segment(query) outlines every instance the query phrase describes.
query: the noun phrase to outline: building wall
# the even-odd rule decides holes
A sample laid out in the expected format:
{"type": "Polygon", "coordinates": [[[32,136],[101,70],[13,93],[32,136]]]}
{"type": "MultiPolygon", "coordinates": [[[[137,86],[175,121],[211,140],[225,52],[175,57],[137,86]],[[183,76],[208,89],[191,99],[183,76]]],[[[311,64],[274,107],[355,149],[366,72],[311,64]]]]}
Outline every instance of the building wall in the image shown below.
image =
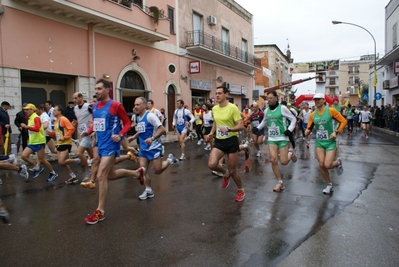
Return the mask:
{"type": "MultiPolygon", "coordinates": [[[[156,25],[150,16],[136,7],[126,8],[109,1],[83,2],[79,0],[62,3],[80,10],[84,4],[94,8],[99,5],[98,9],[87,13],[87,16],[94,16],[103,8],[107,9],[107,13],[98,13],[99,18],[106,15],[112,21],[124,20],[129,25],[136,23],[149,29],[141,29],[148,32],[169,34],[168,40],[156,42],[128,35],[119,29],[115,30],[101,27],[89,20],[70,17],[65,14],[51,11],[40,7],[37,3],[29,5],[21,1],[4,0],[2,3],[5,10],[1,17],[1,29],[2,37],[0,47],[1,51],[0,66],[0,98],[9,101],[12,106],[9,113],[12,122],[16,113],[21,110],[23,96],[21,87],[30,87],[45,88],[47,99],[51,99],[51,93],[55,91],[62,91],[66,96],[65,102],[71,99],[74,92],[83,92],[86,99],[90,102],[94,91],[95,81],[107,74],[114,86],[113,98],[121,102],[123,93],[119,89],[120,82],[124,74],[130,70],[138,72],[144,82],[146,95],[155,101],[157,107],[167,107],[167,88],[171,84],[177,91],[181,91],[179,87],[180,66],[178,54],[177,35],[169,33],[169,20],[162,20],[156,25]],[[68,81],[65,86],[21,82],[21,71],[28,71],[37,73],[43,76],[50,75],[55,75],[67,77],[68,81]],[[173,74],[168,71],[168,64],[174,64],[177,71],[173,74]],[[137,51],[140,60],[133,61],[132,49],[137,51]]],[[[144,5],[155,5],[167,12],[167,6],[175,7],[175,0],[161,0],[153,1],[147,0],[144,5]]],[[[18,133],[17,129],[13,125],[13,132],[18,133]]],[[[54,2],[49,4],[58,4],[54,2]]]]}
{"type": "Polygon", "coordinates": [[[354,60],[350,61],[340,61],[339,74],[339,83],[340,101],[343,105],[349,97],[351,105],[358,105],[359,101],[357,88],[360,88],[358,83],[349,84],[350,77],[358,77],[358,80],[365,84],[369,86],[369,99],[373,91],[369,82],[369,74],[370,66],[372,66],[375,61],[363,60],[354,60]],[[359,73],[349,73],[350,66],[359,66],[359,73]],[[351,93],[347,93],[348,91],[353,92],[351,93]],[[351,90],[351,85],[353,87],[351,90]]]}
{"type": "Polygon", "coordinates": [[[222,28],[229,29],[229,44],[241,49],[241,43],[242,39],[247,40],[248,54],[253,54],[253,44],[252,15],[235,2],[228,0],[207,0],[203,1],[188,0],[184,1],[179,1],[179,9],[178,18],[179,30],[180,62],[180,78],[179,82],[181,91],[179,97],[189,104],[190,108],[197,102],[205,101],[209,98],[215,98],[216,87],[222,84],[216,79],[221,76],[223,81],[235,86],[247,88],[247,95],[229,95],[241,110],[246,103],[252,103],[252,91],[254,87],[254,81],[251,73],[246,73],[238,69],[232,68],[222,62],[216,62],[212,56],[204,57],[200,57],[188,54],[186,49],[186,32],[190,32],[194,30],[193,25],[193,14],[196,13],[202,16],[203,24],[203,30],[206,34],[222,40],[222,28]],[[189,74],[189,61],[197,60],[201,61],[201,73],[197,74],[189,74]],[[201,82],[212,85],[210,90],[198,90],[190,87],[190,81],[201,82]],[[216,17],[217,21],[216,25],[208,25],[207,20],[210,15],[216,17]]]}

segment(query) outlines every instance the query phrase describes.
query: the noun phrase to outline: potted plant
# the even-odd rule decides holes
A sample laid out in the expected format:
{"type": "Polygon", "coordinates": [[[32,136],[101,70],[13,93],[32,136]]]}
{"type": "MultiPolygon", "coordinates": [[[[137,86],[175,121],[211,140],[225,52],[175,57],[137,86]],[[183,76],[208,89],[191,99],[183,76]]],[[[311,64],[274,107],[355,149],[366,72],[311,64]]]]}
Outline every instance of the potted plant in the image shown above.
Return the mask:
{"type": "Polygon", "coordinates": [[[159,8],[155,6],[150,6],[149,8],[150,14],[151,12],[155,23],[158,24],[160,17],[161,14],[159,8]]]}

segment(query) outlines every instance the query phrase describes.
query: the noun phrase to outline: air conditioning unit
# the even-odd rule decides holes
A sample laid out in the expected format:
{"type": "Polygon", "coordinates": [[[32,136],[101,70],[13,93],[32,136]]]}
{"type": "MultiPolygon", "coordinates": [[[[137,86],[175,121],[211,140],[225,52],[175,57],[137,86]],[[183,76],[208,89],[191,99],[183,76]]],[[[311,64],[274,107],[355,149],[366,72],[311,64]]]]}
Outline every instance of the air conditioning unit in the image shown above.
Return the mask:
{"type": "Polygon", "coordinates": [[[383,89],[389,89],[389,82],[391,81],[387,80],[384,80],[383,83],[383,89]]]}
{"type": "Polygon", "coordinates": [[[211,25],[216,25],[217,23],[217,18],[214,16],[210,15],[208,18],[208,24],[211,25]]]}
{"type": "Polygon", "coordinates": [[[226,88],[229,89],[230,89],[230,84],[228,83],[226,83],[226,88]]]}

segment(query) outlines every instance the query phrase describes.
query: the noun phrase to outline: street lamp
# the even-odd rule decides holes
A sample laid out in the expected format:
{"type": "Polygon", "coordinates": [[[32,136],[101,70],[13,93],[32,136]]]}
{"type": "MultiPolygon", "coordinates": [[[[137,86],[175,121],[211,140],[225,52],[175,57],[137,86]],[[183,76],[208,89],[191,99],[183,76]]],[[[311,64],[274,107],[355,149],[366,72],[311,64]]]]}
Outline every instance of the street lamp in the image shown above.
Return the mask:
{"type": "MultiPolygon", "coordinates": [[[[337,24],[345,24],[355,26],[360,28],[366,31],[372,38],[374,42],[374,75],[375,75],[376,75],[377,68],[376,61],[376,42],[374,36],[365,28],[359,25],[351,23],[339,21],[332,21],[332,24],[336,25],[337,24]]],[[[374,91],[371,97],[373,98],[373,106],[376,106],[375,93],[376,95],[376,84],[377,83],[373,82],[374,91]]],[[[376,76],[374,76],[374,80],[375,82],[376,76]]]]}

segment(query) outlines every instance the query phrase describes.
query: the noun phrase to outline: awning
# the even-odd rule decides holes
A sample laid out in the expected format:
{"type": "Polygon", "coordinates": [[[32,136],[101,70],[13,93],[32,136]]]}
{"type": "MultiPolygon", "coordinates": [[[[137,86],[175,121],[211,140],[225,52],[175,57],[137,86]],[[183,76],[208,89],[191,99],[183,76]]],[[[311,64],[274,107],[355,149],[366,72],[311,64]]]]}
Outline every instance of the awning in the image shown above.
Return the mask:
{"type": "Polygon", "coordinates": [[[399,59],[399,46],[396,47],[396,48],[392,50],[382,58],[378,61],[377,60],[377,65],[389,65],[393,63],[394,61],[399,59]]]}

